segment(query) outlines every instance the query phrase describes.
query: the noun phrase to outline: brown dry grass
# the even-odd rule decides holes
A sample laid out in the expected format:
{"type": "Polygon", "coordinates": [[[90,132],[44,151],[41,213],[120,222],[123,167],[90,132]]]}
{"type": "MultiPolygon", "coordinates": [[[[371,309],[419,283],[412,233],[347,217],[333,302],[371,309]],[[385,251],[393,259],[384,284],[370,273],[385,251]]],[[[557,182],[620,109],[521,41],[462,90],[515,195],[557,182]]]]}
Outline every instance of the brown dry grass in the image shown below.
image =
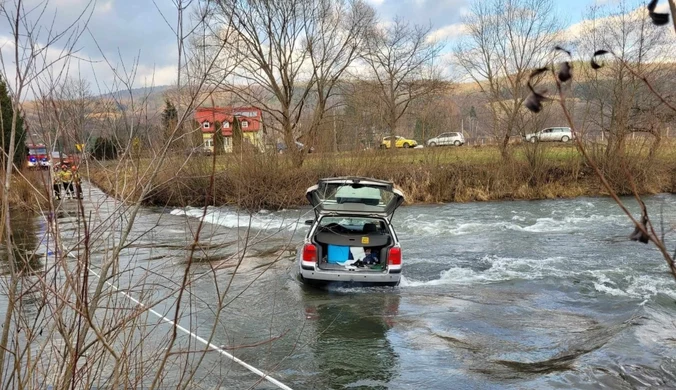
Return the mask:
{"type": "MultiPolygon", "coordinates": [[[[389,152],[383,151],[311,156],[301,168],[293,168],[285,155],[218,156],[216,162],[213,191],[209,191],[213,159],[209,157],[193,157],[179,170],[175,169],[184,158],[169,162],[154,183],[154,190],[144,202],[151,205],[172,206],[234,205],[248,209],[278,209],[307,204],[304,191],[321,177],[344,176],[362,176],[391,180],[403,190],[409,203],[437,203],[499,200],[567,198],[581,196],[605,195],[598,179],[571,147],[562,148],[541,146],[541,152],[531,153],[535,157],[525,158],[526,149],[518,150],[513,160],[507,164],[498,158],[497,152],[481,148],[451,148],[389,152]]],[[[642,153],[607,161],[600,152],[595,158],[619,194],[630,194],[631,190],[626,172],[630,173],[641,193],[676,192],[676,161],[668,158],[649,158],[642,153]]],[[[118,196],[128,195],[136,185],[127,185],[125,191],[115,190],[113,176],[120,182],[126,175],[100,168],[93,172],[92,181],[106,192],[118,196]]]]}
{"type": "MultiPolygon", "coordinates": [[[[17,209],[35,211],[44,210],[48,205],[49,186],[51,185],[48,173],[41,171],[32,171],[27,169],[12,176],[11,190],[7,195],[12,209],[17,209]]],[[[0,195],[4,196],[3,190],[0,185],[0,195]]]]}

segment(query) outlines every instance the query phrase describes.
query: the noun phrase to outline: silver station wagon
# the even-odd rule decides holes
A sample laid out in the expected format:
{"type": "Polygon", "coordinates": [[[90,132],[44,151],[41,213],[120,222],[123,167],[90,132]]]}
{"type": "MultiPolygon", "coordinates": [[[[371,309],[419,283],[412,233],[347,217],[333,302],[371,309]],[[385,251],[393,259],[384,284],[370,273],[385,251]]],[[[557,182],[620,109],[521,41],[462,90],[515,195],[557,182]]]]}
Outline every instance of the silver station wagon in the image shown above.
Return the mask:
{"type": "Polygon", "coordinates": [[[311,226],[298,255],[300,278],[304,283],[314,285],[338,284],[395,286],[399,284],[402,270],[402,251],[391,222],[394,212],[404,202],[404,196],[391,182],[361,177],[338,177],[321,179],[317,184],[307,189],[306,196],[314,208],[315,218],[305,222],[311,226]]]}
{"type": "Polygon", "coordinates": [[[567,142],[575,138],[575,133],[568,127],[555,127],[551,128],[547,128],[524,136],[525,141],[533,143],[540,142],[567,142]]]}

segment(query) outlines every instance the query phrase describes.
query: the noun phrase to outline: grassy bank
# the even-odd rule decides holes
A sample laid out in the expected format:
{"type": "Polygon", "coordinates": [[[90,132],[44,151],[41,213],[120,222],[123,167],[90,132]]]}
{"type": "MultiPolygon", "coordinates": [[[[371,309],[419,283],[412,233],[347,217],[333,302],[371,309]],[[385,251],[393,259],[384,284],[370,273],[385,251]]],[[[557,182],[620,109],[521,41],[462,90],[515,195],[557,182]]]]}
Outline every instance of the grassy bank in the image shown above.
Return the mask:
{"type": "MultiPolygon", "coordinates": [[[[153,182],[153,192],[143,201],[147,204],[169,206],[235,205],[250,209],[277,209],[307,204],[304,191],[320,178],[335,176],[364,176],[391,180],[403,190],[407,197],[407,203],[431,203],[523,199],[567,198],[586,195],[606,195],[600,183],[573,145],[522,145],[514,148],[512,161],[504,162],[496,148],[486,147],[439,148],[414,150],[378,151],[309,155],[302,168],[293,168],[287,156],[279,155],[217,156],[215,163],[213,189],[209,192],[213,157],[175,157],[166,162],[159,175],[153,182]]],[[[676,155],[673,145],[665,145],[657,155],[650,157],[640,146],[630,147],[624,157],[607,160],[602,150],[589,149],[615,189],[621,194],[632,193],[627,171],[632,176],[640,193],[676,192],[676,155]]],[[[109,163],[92,171],[91,180],[109,194],[120,197],[133,196],[146,181],[144,173],[151,164],[150,160],[141,159],[127,164],[109,163]]]]}
{"type": "MultiPolygon", "coordinates": [[[[4,194],[4,186],[0,185],[0,195],[8,197],[11,209],[15,209],[31,211],[36,211],[43,210],[48,207],[48,198],[51,185],[49,174],[43,171],[34,171],[26,169],[21,172],[15,172],[11,179],[10,190],[8,194],[4,194]]],[[[4,177],[1,182],[4,183],[4,177]]]]}

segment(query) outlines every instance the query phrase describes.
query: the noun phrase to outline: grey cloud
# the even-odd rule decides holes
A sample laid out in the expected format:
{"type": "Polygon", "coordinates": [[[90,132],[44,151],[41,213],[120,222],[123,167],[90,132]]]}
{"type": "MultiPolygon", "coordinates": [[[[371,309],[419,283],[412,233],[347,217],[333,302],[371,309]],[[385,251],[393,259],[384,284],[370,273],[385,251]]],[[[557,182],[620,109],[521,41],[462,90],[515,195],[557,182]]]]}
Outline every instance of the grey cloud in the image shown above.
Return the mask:
{"type": "MultiPolygon", "coordinates": [[[[101,49],[110,60],[118,62],[120,57],[129,64],[135,57],[140,56],[140,62],[150,67],[154,65],[161,67],[176,63],[176,41],[171,30],[164,21],[156,8],[151,1],[116,0],[111,9],[105,12],[95,12],[89,27],[92,35],[98,43],[101,49]]],[[[87,55],[96,58],[100,57],[100,53],[89,36],[84,36],[83,47],[87,55]]],[[[175,10],[168,1],[156,1],[171,24],[175,20],[175,10]]]]}
{"type": "MultiPolygon", "coordinates": [[[[77,23],[76,28],[83,32],[75,46],[77,57],[97,61],[94,65],[99,82],[112,83],[112,74],[107,65],[101,63],[103,53],[114,67],[120,67],[123,62],[128,70],[137,56],[141,67],[146,70],[154,68],[165,68],[176,64],[177,55],[176,40],[171,30],[151,0],[99,0],[90,2],[86,0],[51,0],[38,25],[41,30],[39,40],[43,45],[48,33],[47,29],[53,22],[53,29],[57,32],[62,31],[69,26],[84,12],[83,18],[77,23]],[[86,25],[88,31],[83,31],[86,25]]],[[[176,11],[171,1],[157,0],[157,4],[169,22],[174,23],[176,19],[176,11]]],[[[27,0],[26,9],[37,7],[27,18],[34,24],[44,0],[27,0]]],[[[0,20],[0,35],[9,36],[11,32],[6,19],[0,20]]],[[[10,1],[4,4],[10,13],[15,5],[10,1]]],[[[63,47],[67,42],[63,40],[55,43],[54,48],[63,47]]],[[[90,66],[82,65],[86,73],[90,66]]]]}

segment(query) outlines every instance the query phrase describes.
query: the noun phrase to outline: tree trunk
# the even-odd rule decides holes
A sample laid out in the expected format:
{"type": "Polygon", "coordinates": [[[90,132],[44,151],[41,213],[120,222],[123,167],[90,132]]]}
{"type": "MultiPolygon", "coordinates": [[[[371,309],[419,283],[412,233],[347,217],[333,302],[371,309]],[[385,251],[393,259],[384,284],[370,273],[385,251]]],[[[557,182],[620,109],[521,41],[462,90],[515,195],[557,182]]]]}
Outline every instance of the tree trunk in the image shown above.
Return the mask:
{"type": "Polygon", "coordinates": [[[672,21],[674,27],[674,31],[676,34],[676,0],[669,0],[669,4],[670,8],[672,21]]]}
{"type": "Polygon", "coordinates": [[[390,132],[390,142],[389,140],[391,152],[395,153],[394,152],[396,148],[396,122],[397,124],[396,115],[395,100],[394,94],[394,90],[392,86],[390,86],[390,103],[391,105],[389,109],[389,114],[390,120],[389,118],[388,124],[390,132]]]}
{"type": "Polygon", "coordinates": [[[336,123],[335,112],[333,115],[333,153],[338,152],[338,145],[337,134],[336,123]]]}
{"type": "Polygon", "coordinates": [[[656,155],[662,140],[659,130],[654,130],[656,131],[651,132],[654,137],[654,141],[650,147],[648,157],[649,161],[652,161],[656,155]]]}
{"type": "Polygon", "coordinates": [[[294,167],[298,168],[302,167],[304,160],[304,155],[305,151],[298,148],[295,140],[292,134],[292,130],[289,126],[285,126],[284,138],[284,142],[286,146],[286,152],[290,154],[292,163],[294,167]]]}
{"type": "Polygon", "coordinates": [[[389,132],[390,138],[389,143],[391,153],[392,152],[394,152],[396,148],[396,137],[395,133],[396,133],[394,124],[389,126],[390,130],[389,132]]]}
{"type": "MultiPolygon", "coordinates": [[[[292,162],[294,167],[298,168],[302,167],[303,163],[304,163],[305,151],[295,147],[293,153],[292,154],[292,162]]],[[[295,146],[295,142],[294,145],[295,146]]]]}
{"type": "Polygon", "coordinates": [[[623,156],[625,149],[626,134],[623,132],[615,135],[611,151],[611,157],[616,157],[623,156]]]}
{"type": "Polygon", "coordinates": [[[511,158],[508,148],[511,130],[510,132],[506,132],[502,141],[499,146],[500,147],[500,151],[503,161],[509,161],[511,158]]]}

